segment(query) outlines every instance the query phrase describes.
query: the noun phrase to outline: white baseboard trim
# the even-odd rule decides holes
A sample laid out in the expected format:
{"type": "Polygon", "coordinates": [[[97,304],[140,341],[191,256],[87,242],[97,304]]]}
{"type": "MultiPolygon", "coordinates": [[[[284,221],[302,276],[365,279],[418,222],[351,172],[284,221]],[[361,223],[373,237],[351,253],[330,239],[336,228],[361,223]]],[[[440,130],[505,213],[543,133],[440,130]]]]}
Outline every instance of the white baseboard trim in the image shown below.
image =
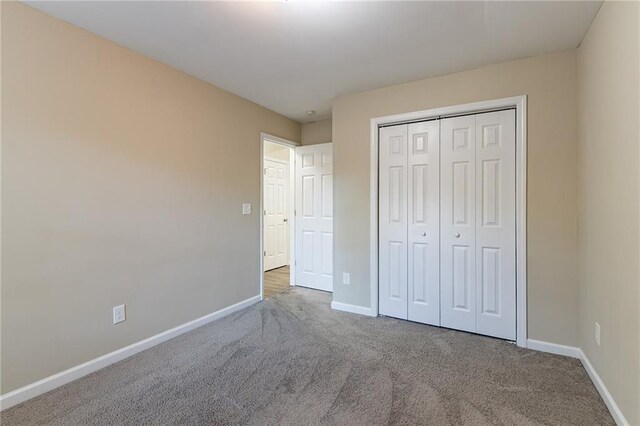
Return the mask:
{"type": "Polygon", "coordinates": [[[618,406],[602,380],[592,365],[584,352],[580,349],[580,359],[584,367],[599,393],[609,410],[617,425],[622,426],[628,426],[629,423],[618,406]]]}
{"type": "Polygon", "coordinates": [[[532,339],[527,339],[527,348],[544,352],[571,357],[579,359],[594,385],[605,403],[617,425],[622,426],[628,426],[629,424],[619,407],[592,365],[583,350],[579,348],[541,341],[532,339]]]}
{"type": "Polygon", "coordinates": [[[0,411],[18,404],[80,378],[156,345],[237,311],[261,301],[261,294],[183,324],[117,350],[53,375],[5,394],[0,396],[0,411]]]}
{"type": "Polygon", "coordinates": [[[376,316],[373,310],[369,307],[365,307],[354,305],[342,303],[341,302],[331,301],[331,309],[362,315],[374,317],[376,316]]]}
{"type": "MultiPolygon", "coordinates": [[[[11,407],[73,381],[170,339],[254,304],[262,300],[262,296],[258,295],[160,333],[148,338],[102,356],[48,377],[0,396],[0,411],[11,407]]],[[[622,426],[630,425],[602,380],[583,351],[579,348],[531,339],[527,339],[527,348],[544,352],[580,359],[584,367],[609,410],[617,425],[622,426]]],[[[371,308],[331,301],[331,309],[368,316],[376,316],[371,308]]]]}
{"type": "Polygon", "coordinates": [[[553,343],[531,339],[527,339],[527,348],[530,349],[544,352],[576,358],[581,359],[581,352],[580,348],[569,346],[553,343]]]}

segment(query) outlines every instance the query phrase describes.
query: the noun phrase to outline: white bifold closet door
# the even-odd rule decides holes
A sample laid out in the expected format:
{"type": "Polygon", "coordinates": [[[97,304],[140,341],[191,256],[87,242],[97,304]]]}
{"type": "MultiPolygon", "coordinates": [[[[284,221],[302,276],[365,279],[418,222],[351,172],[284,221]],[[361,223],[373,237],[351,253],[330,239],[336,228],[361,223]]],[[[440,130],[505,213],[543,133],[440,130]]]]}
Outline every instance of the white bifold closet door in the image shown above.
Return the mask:
{"type": "Polygon", "coordinates": [[[450,118],[441,120],[441,325],[447,327],[513,340],[516,338],[515,197],[515,110],[497,112],[450,118]]]}
{"type": "Polygon", "coordinates": [[[383,315],[515,340],[515,111],[509,110],[380,128],[379,136],[379,312],[383,315]]]}
{"type": "Polygon", "coordinates": [[[296,285],[332,292],[333,270],[332,246],[333,242],[333,180],[332,169],[333,159],[331,143],[295,147],[296,158],[295,169],[295,215],[296,219],[295,234],[295,246],[296,256],[295,273],[296,285]]]}
{"type": "Polygon", "coordinates": [[[439,183],[439,126],[437,121],[424,122],[388,127],[380,129],[379,219],[380,269],[379,280],[380,286],[379,309],[381,314],[435,325],[439,325],[439,183]]]}

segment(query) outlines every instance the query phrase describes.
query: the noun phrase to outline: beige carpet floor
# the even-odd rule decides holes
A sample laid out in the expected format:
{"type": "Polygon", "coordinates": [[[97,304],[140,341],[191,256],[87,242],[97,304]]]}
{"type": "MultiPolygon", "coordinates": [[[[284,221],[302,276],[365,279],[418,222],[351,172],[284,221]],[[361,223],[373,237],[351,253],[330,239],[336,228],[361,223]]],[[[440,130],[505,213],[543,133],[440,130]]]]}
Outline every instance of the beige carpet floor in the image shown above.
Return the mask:
{"type": "Polygon", "coordinates": [[[603,402],[578,360],[518,348],[513,344],[490,338],[387,318],[371,318],[333,311],[329,307],[331,294],[297,288],[275,295],[265,301],[164,343],[39,397],[3,412],[0,416],[2,425],[36,424],[85,425],[207,424],[288,425],[338,424],[345,425],[420,424],[431,425],[605,425],[614,424],[603,402]]]}

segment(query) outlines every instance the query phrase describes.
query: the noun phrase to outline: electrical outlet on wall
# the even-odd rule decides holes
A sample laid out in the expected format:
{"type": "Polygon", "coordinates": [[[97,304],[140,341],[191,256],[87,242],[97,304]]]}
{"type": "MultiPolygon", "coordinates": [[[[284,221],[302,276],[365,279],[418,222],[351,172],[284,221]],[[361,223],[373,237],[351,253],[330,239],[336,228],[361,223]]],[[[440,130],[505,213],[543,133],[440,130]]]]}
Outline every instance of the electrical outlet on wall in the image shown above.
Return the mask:
{"type": "Polygon", "coordinates": [[[600,346],[600,333],[601,335],[600,324],[597,322],[595,322],[595,341],[598,346],[600,346]]]}
{"type": "Polygon", "coordinates": [[[113,324],[117,324],[121,322],[125,321],[126,317],[125,309],[125,305],[123,304],[113,308],[113,324]]]}
{"type": "Polygon", "coordinates": [[[350,285],[350,274],[346,272],[344,272],[343,275],[343,284],[346,285],[350,285]]]}

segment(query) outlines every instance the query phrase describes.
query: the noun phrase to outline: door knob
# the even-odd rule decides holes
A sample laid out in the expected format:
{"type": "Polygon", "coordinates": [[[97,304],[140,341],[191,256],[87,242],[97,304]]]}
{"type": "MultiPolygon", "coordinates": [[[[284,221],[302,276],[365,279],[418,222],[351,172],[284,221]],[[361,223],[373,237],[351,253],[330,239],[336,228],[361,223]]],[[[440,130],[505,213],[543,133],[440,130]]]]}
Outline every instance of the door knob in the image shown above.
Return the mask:
{"type": "Polygon", "coordinates": [[[455,233],[454,236],[455,238],[459,238],[461,234],[459,233],[455,233]]]}
{"type": "Polygon", "coordinates": [[[420,234],[424,237],[427,235],[426,232],[422,232],[422,234],[420,234]]]}
{"type": "Polygon", "coordinates": [[[285,218],[284,217],[283,222],[288,222],[288,220],[289,219],[285,218]]]}

